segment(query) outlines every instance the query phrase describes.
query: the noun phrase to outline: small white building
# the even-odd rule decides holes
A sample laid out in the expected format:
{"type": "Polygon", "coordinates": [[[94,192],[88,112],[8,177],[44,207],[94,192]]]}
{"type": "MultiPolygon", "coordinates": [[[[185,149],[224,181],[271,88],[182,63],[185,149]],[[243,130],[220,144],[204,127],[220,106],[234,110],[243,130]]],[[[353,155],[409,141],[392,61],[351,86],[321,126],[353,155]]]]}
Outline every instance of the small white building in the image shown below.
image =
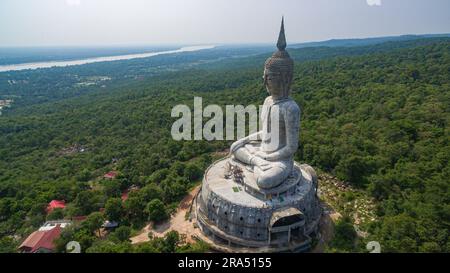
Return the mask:
{"type": "Polygon", "coordinates": [[[72,224],[72,221],[68,220],[56,220],[52,221],[48,221],[43,224],[38,230],[41,231],[45,231],[50,230],[57,226],[58,225],[63,229],[67,227],[72,224]]]}

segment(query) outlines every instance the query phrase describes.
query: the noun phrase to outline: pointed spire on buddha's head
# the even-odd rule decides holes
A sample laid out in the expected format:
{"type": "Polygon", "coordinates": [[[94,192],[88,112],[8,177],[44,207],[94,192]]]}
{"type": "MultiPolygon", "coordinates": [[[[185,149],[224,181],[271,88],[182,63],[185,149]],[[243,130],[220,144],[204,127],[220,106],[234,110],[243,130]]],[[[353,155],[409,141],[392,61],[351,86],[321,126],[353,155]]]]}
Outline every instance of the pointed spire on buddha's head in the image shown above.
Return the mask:
{"type": "Polygon", "coordinates": [[[293,78],[294,62],[286,50],[286,46],[287,46],[285,34],[284,23],[284,16],[282,19],[277,45],[278,50],[275,52],[273,54],[265,63],[265,80],[267,75],[276,75],[282,83],[284,87],[283,96],[287,96],[289,94],[292,81],[293,78]]]}
{"type": "Polygon", "coordinates": [[[277,47],[278,49],[272,56],[272,57],[267,60],[265,65],[266,69],[273,70],[283,70],[288,72],[292,72],[293,68],[293,61],[286,50],[286,46],[287,46],[285,34],[284,23],[284,16],[282,19],[281,26],[277,43],[277,47]]]}
{"type": "Polygon", "coordinates": [[[278,39],[277,46],[278,50],[280,51],[284,51],[286,49],[287,43],[286,45],[286,40],[284,26],[284,15],[282,18],[281,26],[278,39]]]}

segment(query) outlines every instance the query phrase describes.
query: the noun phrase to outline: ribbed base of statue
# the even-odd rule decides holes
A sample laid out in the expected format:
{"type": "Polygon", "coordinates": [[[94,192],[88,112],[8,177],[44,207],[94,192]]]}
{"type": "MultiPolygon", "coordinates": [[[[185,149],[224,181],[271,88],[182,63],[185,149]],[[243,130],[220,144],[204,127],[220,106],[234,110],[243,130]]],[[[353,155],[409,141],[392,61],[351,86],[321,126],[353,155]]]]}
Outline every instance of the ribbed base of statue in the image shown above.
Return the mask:
{"type": "Polygon", "coordinates": [[[226,252],[278,252],[289,251],[298,252],[307,251],[311,246],[312,240],[317,234],[322,211],[316,194],[317,188],[317,177],[311,166],[294,163],[292,171],[280,185],[267,189],[260,188],[255,182],[256,175],[241,162],[228,157],[216,162],[209,167],[205,173],[201,190],[193,204],[196,222],[200,230],[200,239],[204,240],[212,245],[215,250],[226,252]]]}

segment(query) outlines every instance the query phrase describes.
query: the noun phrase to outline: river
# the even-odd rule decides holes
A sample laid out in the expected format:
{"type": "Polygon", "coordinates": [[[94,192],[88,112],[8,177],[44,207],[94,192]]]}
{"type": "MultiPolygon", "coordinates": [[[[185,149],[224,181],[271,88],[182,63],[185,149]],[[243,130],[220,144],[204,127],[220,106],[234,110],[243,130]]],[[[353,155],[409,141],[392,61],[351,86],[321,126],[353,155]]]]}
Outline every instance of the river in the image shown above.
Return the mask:
{"type": "Polygon", "coordinates": [[[26,63],[6,65],[0,65],[0,72],[15,71],[30,69],[46,68],[57,67],[61,67],[86,64],[100,62],[107,62],[112,61],[127,60],[131,59],[152,57],[158,55],[179,53],[196,51],[215,48],[215,45],[204,45],[200,46],[195,46],[183,47],[179,49],[166,51],[143,53],[112,56],[96,57],[76,60],[64,61],[54,61],[44,62],[26,63]]]}

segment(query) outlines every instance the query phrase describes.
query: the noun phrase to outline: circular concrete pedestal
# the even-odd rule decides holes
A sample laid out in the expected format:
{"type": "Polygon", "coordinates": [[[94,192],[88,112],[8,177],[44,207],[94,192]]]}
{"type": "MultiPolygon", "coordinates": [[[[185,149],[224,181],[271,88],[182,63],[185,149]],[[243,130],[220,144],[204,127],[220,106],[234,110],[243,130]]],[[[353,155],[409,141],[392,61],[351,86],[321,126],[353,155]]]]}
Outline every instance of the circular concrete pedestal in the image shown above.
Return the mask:
{"type": "Polygon", "coordinates": [[[224,251],[228,249],[234,252],[241,250],[245,252],[267,252],[290,251],[297,252],[307,250],[316,232],[322,211],[316,194],[317,188],[317,179],[314,171],[309,165],[301,165],[296,163],[292,173],[280,186],[267,190],[258,187],[253,173],[248,167],[240,163],[232,162],[228,157],[216,162],[209,167],[205,173],[201,190],[194,202],[195,216],[202,233],[224,251]],[[230,165],[234,170],[230,176],[230,165]]]}

